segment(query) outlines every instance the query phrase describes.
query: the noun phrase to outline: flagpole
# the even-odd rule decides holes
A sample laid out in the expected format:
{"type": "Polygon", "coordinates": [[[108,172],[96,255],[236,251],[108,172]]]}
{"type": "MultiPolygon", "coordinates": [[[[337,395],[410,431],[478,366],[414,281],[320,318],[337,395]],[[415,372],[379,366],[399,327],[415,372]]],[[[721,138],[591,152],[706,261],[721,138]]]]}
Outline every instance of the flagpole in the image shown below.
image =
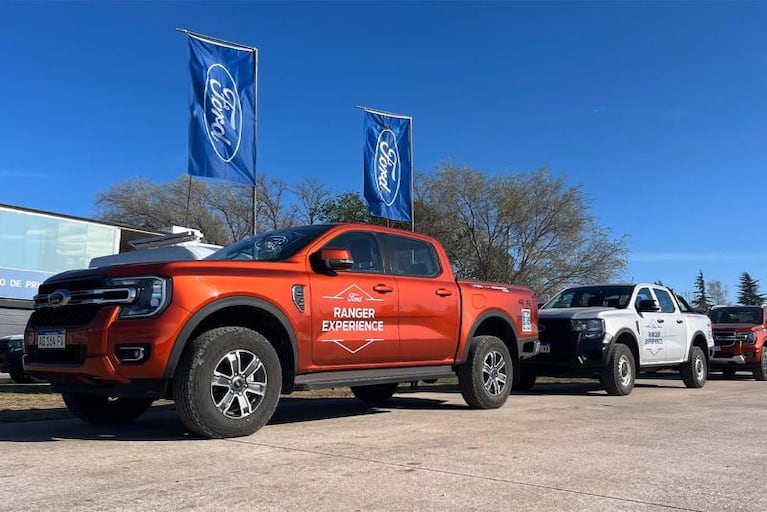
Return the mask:
{"type": "Polygon", "coordinates": [[[412,117],[410,119],[410,149],[409,147],[410,154],[411,174],[410,172],[411,186],[410,190],[411,208],[411,231],[415,233],[415,224],[414,201],[414,185],[415,167],[413,157],[413,125],[414,125],[412,117]]]}
{"type": "Polygon", "coordinates": [[[258,125],[257,110],[258,96],[257,92],[258,74],[258,50],[253,47],[254,67],[254,100],[253,104],[254,126],[254,140],[253,163],[254,182],[253,189],[253,235],[256,235],[258,231],[257,226],[257,155],[258,125]]]}

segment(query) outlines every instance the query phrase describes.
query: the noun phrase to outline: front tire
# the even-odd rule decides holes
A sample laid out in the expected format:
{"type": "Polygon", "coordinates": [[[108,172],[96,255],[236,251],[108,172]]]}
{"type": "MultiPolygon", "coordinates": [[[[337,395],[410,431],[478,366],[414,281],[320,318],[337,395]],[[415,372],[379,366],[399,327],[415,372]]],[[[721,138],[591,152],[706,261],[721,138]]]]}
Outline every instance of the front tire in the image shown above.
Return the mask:
{"type": "Polygon", "coordinates": [[[690,353],[688,360],[682,364],[680,372],[684,383],[688,388],[702,388],[706,382],[708,367],[705,355],[702,349],[697,346],[691,346],[690,353]]]}
{"type": "Polygon", "coordinates": [[[262,334],[244,327],[231,326],[212,329],[202,334],[191,342],[182,355],[174,379],[173,393],[178,413],[183,424],[193,433],[210,438],[226,438],[250,435],[265,425],[273,415],[279,399],[282,385],[282,372],[279,359],[274,348],[262,334]]]}
{"type": "Polygon", "coordinates": [[[616,344],[609,358],[607,365],[604,369],[600,381],[609,395],[618,396],[624,396],[630,394],[634,387],[636,374],[636,369],[634,357],[629,347],[623,344],[616,344]]]}
{"type": "Polygon", "coordinates": [[[98,424],[118,424],[131,422],[143,414],[151,405],[154,400],[150,398],[125,398],[64,392],[62,397],[69,412],[80,419],[89,423],[98,424]]]}
{"type": "Polygon", "coordinates": [[[389,400],[395,393],[398,387],[398,383],[391,383],[389,384],[383,384],[360,386],[352,386],[351,390],[355,397],[364,402],[370,404],[380,404],[389,400]]]}
{"type": "Polygon", "coordinates": [[[763,381],[767,380],[767,346],[762,346],[762,354],[759,363],[756,363],[753,367],[753,373],[755,380],[759,381],[763,381]]]}
{"type": "Polygon", "coordinates": [[[512,361],[508,348],[498,337],[485,335],[472,338],[467,361],[458,368],[457,375],[463,398],[470,407],[483,409],[498,408],[504,405],[509,395],[513,378],[513,368],[512,361]]]}

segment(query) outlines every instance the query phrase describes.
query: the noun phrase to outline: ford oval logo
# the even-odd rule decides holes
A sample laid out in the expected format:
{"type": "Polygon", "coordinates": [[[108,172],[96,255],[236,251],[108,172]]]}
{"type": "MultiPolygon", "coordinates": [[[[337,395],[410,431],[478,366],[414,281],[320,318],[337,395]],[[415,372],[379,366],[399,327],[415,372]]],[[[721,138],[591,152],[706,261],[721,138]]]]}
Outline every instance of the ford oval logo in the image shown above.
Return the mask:
{"type": "Polygon", "coordinates": [[[204,115],[205,125],[209,140],[219,158],[225,162],[230,162],[236,155],[239,149],[242,137],[242,109],[236,82],[227,69],[222,64],[212,64],[207,71],[204,96],[204,115]]]}
{"type": "Polygon", "coordinates": [[[384,129],[379,133],[376,145],[376,149],[374,157],[376,186],[379,198],[388,206],[391,206],[397,199],[400,187],[401,165],[399,155],[399,150],[396,137],[393,131],[389,129],[384,129]]]}
{"type": "Polygon", "coordinates": [[[48,296],[48,305],[51,307],[60,307],[64,306],[70,302],[71,297],[68,291],[64,289],[60,289],[53,292],[48,296]]]}

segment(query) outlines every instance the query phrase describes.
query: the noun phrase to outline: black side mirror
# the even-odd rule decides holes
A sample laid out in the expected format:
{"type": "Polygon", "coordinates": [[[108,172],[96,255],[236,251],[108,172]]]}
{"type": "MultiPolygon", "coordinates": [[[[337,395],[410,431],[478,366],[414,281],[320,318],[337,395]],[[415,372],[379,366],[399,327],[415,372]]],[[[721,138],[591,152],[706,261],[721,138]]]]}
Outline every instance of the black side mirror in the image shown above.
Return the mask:
{"type": "Polygon", "coordinates": [[[639,312],[656,312],[660,310],[660,308],[655,300],[649,299],[643,299],[645,300],[640,300],[637,308],[639,312]]]}

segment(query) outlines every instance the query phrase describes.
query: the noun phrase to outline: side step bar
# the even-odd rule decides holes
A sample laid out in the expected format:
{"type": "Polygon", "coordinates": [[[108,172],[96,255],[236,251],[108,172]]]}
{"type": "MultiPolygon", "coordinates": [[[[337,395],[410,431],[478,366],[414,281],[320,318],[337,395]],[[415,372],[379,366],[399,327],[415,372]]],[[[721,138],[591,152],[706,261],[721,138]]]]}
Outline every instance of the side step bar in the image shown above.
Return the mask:
{"type": "Polygon", "coordinates": [[[356,386],[416,381],[452,377],[456,375],[451,365],[441,365],[439,366],[413,367],[345,371],[320,372],[300,375],[295,377],[294,389],[298,391],[334,387],[356,386]]]}

